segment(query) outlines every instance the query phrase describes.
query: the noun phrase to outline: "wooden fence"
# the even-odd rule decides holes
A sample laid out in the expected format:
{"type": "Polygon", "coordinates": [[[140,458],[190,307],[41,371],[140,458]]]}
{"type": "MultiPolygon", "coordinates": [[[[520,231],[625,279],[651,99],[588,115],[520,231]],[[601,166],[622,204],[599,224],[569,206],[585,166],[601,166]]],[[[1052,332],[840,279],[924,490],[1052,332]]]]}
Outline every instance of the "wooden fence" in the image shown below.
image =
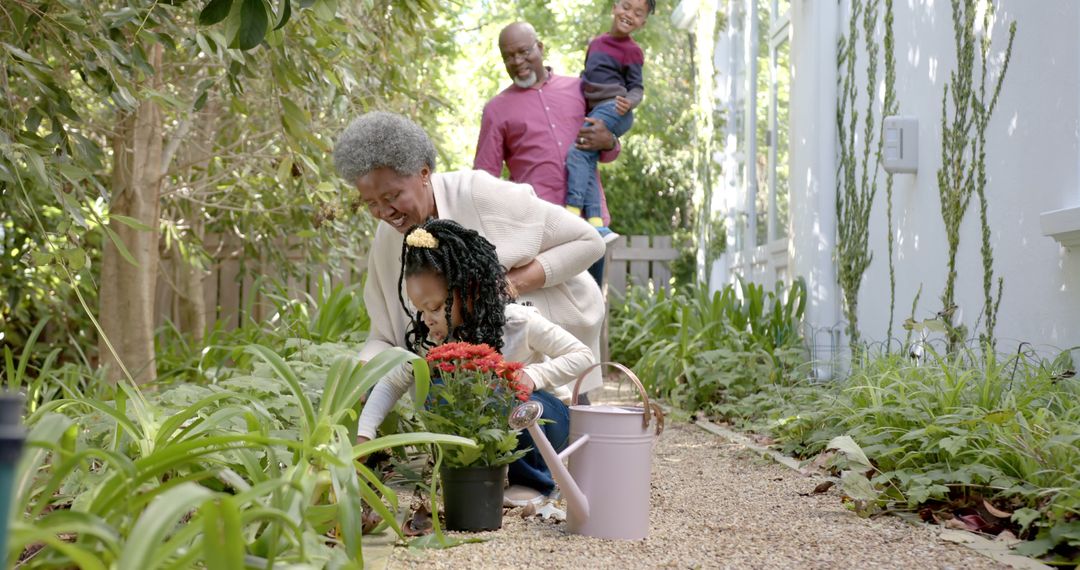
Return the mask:
{"type": "Polygon", "coordinates": [[[623,296],[629,285],[652,285],[654,290],[670,289],[671,262],[679,256],[679,252],[672,247],[672,236],[633,235],[621,237],[609,246],[607,254],[607,263],[605,269],[608,295],[623,296]]]}
{"type": "MultiPolygon", "coordinates": [[[[213,326],[216,321],[225,330],[233,330],[248,320],[261,321],[272,318],[276,306],[270,295],[278,295],[291,299],[299,299],[305,293],[316,297],[320,279],[324,279],[324,288],[359,283],[366,267],[365,258],[354,259],[346,271],[333,272],[328,266],[310,263],[305,241],[297,237],[283,240],[275,246],[281,256],[271,260],[248,254],[239,237],[211,235],[206,238],[205,247],[214,260],[204,278],[203,287],[207,326],[213,326]]],[[[179,294],[177,290],[179,263],[173,255],[167,254],[162,257],[157,283],[155,327],[160,327],[168,319],[175,323],[179,320],[179,294]]]]}
{"type": "MultiPolygon", "coordinates": [[[[364,259],[355,259],[345,273],[332,273],[326,266],[309,264],[304,241],[298,238],[285,239],[277,248],[285,260],[268,261],[248,255],[238,237],[207,236],[206,248],[215,258],[203,283],[207,325],[211,326],[216,320],[226,330],[231,330],[248,320],[261,321],[272,317],[275,306],[269,295],[279,294],[297,300],[305,292],[315,297],[320,277],[328,276],[330,287],[360,282],[366,264],[364,259]],[[285,291],[278,291],[278,283],[284,284],[285,291]]],[[[655,289],[669,289],[671,273],[670,263],[679,256],[670,236],[621,236],[609,246],[606,256],[607,294],[621,297],[630,284],[651,285],[655,289]]],[[[156,326],[162,326],[167,318],[175,323],[179,321],[178,260],[165,254],[161,261],[156,298],[156,326]]]]}

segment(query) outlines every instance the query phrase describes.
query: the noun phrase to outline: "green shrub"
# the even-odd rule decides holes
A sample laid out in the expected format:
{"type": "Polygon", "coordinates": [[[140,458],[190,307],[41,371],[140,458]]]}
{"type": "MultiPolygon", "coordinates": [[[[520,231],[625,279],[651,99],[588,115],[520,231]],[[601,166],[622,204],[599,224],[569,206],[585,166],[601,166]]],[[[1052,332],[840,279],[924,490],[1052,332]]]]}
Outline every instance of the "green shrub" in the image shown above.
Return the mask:
{"type": "Polygon", "coordinates": [[[624,300],[612,313],[610,340],[613,359],[631,364],[652,394],[671,399],[673,403],[690,410],[702,410],[724,417],[741,414],[740,400],[759,391],[762,386],[787,383],[792,370],[804,360],[799,325],[805,308],[806,288],[799,279],[786,295],[782,290],[766,293],[762,286],[746,282],[728,286],[710,295],[705,291],[668,293],[663,290],[653,294],[640,287],[631,288],[624,300]]]}
{"type": "MultiPolygon", "coordinates": [[[[1080,560],[1080,384],[1072,373],[1067,351],[1057,361],[1030,361],[1021,356],[1002,357],[989,352],[989,361],[970,353],[946,358],[931,351],[928,360],[921,362],[894,354],[870,357],[856,365],[848,378],[835,384],[815,388],[812,396],[786,391],[787,406],[770,428],[785,450],[809,458],[844,436],[868,458],[872,472],[869,480],[854,473],[845,476],[845,492],[852,496],[869,493],[864,509],[893,508],[926,508],[960,512],[976,508],[983,498],[1013,515],[1007,523],[1023,537],[1033,539],[1016,548],[1026,555],[1047,556],[1047,561],[1074,564],[1080,560]]],[[[861,472],[861,466],[850,466],[850,456],[838,464],[861,472]]]]}

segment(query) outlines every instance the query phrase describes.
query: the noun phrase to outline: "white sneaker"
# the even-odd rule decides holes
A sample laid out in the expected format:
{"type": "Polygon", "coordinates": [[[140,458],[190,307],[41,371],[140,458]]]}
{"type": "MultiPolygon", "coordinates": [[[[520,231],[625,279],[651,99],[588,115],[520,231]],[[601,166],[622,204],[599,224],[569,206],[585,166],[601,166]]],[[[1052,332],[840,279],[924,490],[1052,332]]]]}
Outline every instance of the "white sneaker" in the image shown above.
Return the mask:
{"type": "Polygon", "coordinates": [[[510,485],[504,492],[504,498],[503,505],[509,507],[523,507],[530,504],[538,506],[544,501],[545,497],[542,493],[532,488],[520,485],[510,485]]]}
{"type": "Polygon", "coordinates": [[[613,231],[610,232],[601,236],[606,244],[610,244],[618,239],[621,235],[613,231]]]}

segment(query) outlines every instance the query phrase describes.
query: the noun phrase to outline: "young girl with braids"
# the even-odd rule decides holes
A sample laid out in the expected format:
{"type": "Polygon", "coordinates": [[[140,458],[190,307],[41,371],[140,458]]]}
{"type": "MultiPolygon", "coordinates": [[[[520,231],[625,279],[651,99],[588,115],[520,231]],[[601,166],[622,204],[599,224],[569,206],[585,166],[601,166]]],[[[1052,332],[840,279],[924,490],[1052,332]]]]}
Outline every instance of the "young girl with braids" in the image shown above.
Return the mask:
{"type": "MultiPolygon", "coordinates": [[[[525,363],[519,381],[544,408],[543,418],[551,421],[542,425],[549,440],[558,451],[567,446],[569,434],[569,392],[565,385],[575,379],[593,363],[593,352],[574,336],[546,319],[534,308],[512,303],[513,295],[493,245],[479,234],[450,220],[432,219],[407,231],[402,248],[402,269],[398,281],[403,283],[411,306],[401,297],[401,306],[413,317],[404,342],[408,348],[422,356],[432,346],[446,342],[486,343],[501,353],[505,359],[525,363]]],[[[503,502],[510,506],[537,504],[554,489],[554,481],[539,451],[534,449],[508,467],[509,486],[503,502]]],[[[374,438],[376,429],[396,402],[413,383],[411,371],[403,367],[379,381],[366,402],[359,419],[358,443],[374,438]]],[[[531,437],[526,430],[519,433],[518,450],[533,447],[531,437]]]]}

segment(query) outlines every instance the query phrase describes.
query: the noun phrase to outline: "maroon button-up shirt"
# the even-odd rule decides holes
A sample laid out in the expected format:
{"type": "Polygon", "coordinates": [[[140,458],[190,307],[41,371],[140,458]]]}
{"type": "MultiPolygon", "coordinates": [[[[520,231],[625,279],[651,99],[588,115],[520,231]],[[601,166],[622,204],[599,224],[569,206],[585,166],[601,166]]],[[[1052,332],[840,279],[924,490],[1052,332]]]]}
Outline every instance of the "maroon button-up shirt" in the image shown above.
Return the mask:
{"type": "MultiPolygon", "coordinates": [[[[527,89],[511,85],[494,97],[485,105],[474,161],[474,169],[483,170],[497,177],[501,175],[504,161],[509,169],[511,181],[530,184],[541,199],[560,205],[565,205],[567,186],[566,156],[584,122],[585,104],[581,89],[580,79],[555,75],[549,71],[547,81],[541,86],[527,89]]],[[[601,206],[605,223],[611,224],[602,185],[600,190],[601,206]]],[[[601,154],[600,160],[605,163],[614,160],[620,149],[616,148],[601,154]]]]}

